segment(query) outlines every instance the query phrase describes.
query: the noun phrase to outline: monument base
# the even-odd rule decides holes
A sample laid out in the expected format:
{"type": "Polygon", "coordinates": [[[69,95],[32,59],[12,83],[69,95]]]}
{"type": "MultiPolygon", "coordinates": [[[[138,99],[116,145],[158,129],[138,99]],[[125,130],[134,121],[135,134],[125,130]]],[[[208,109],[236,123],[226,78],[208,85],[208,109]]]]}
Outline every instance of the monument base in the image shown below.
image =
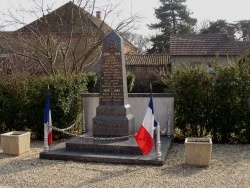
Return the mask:
{"type": "MultiPolygon", "coordinates": [[[[143,155],[139,149],[135,140],[134,137],[127,140],[112,141],[100,140],[93,140],[89,139],[79,138],[70,139],[69,141],[63,142],[51,148],[49,152],[40,152],[40,159],[61,160],[67,160],[81,162],[88,162],[107,163],[120,164],[143,165],[150,165],[161,166],[164,164],[171,146],[172,139],[171,137],[161,136],[161,154],[162,154],[160,159],[156,159],[155,146],[147,156],[143,155]]],[[[89,133],[83,135],[89,136],[93,136],[89,133]]]]}
{"type": "Polygon", "coordinates": [[[134,117],[130,112],[130,105],[122,105],[120,106],[98,106],[96,110],[97,115],[93,119],[93,136],[96,137],[119,137],[126,136],[132,134],[133,130],[132,131],[134,117]]]}
{"type": "Polygon", "coordinates": [[[142,153],[134,139],[135,138],[130,138],[126,140],[96,140],[81,138],[76,138],[70,140],[66,142],[66,150],[69,151],[85,152],[98,153],[106,153],[132,155],[142,155],[142,153]]]}
{"type": "Polygon", "coordinates": [[[94,118],[93,119],[93,136],[96,137],[120,137],[130,135],[132,132],[133,119],[133,115],[131,114],[127,116],[97,116],[94,118]]]}

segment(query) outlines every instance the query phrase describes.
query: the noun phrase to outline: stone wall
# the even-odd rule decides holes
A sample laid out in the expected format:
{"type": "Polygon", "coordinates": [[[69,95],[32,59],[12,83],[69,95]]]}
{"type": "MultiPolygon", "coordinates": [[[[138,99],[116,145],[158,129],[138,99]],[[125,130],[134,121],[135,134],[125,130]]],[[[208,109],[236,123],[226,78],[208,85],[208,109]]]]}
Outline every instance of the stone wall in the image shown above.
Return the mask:
{"type": "MultiPolygon", "coordinates": [[[[155,114],[155,118],[160,124],[162,132],[167,125],[168,117],[168,112],[169,112],[171,131],[171,132],[173,136],[174,124],[174,94],[153,94],[154,106],[155,114]]],[[[128,102],[131,106],[131,112],[134,116],[134,122],[133,133],[137,132],[142,123],[146,110],[148,106],[150,94],[148,93],[144,93],[146,94],[129,94],[128,98],[128,102]]],[[[88,132],[93,130],[92,128],[93,124],[92,120],[96,115],[96,109],[99,104],[99,94],[97,93],[85,93],[87,94],[82,94],[82,101],[84,113],[84,129],[88,132]]]]}
{"type": "Polygon", "coordinates": [[[226,56],[221,55],[217,57],[215,56],[207,56],[209,55],[203,56],[198,56],[200,55],[192,56],[173,56],[172,54],[171,59],[172,68],[171,72],[174,72],[179,66],[184,65],[188,67],[192,67],[199,64],[202,65],[200,64],[207,66],[208,69],[210,65],[214,63],[217,63],[223,66],[227,66],[229,62],[235,62],[236,59],[237,61],[237,57],[235,56],[226,56]]]}
{"type": "MultiPolygon", "coordinates": [[[[141,93],[146,93],[150,92],[150,83],[157,80],[157,71],[158,73],[160,69],[163,69],[163,67],[157,66],[126,66],[127,72],[129,71],[133,73],[135,76],[135,83],[134,88],[132,92],[141,93]]],[[[157,92],[159,91],[154,91],[157,92]]]]}

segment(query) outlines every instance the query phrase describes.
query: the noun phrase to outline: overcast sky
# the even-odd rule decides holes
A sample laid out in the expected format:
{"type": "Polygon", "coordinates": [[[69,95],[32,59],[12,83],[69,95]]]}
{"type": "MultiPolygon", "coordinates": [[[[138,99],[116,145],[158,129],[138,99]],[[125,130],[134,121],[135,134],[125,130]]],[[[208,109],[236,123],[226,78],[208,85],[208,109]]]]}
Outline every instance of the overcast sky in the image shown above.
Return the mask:
{"type": "MultiPolygon", "coordinates": [[[[250,4],[250,0],[196,0],[187,0],[186,3],[189,10],[194,14],[191,16],[198,19],[198,24],[205,20],[215,21],[219,19],[224,19],[229,22],[232,22],[240,20],[250,20],[250,10],[249,12],[250,4]]],[[[108,17],[110,18],[106,21],[110,24],[115,21],[118,21],[131,15],[131,13],[139,13],[143,18],[140,23],[139,28],[136,32],[140,34],[149,35],[155,33],[148,29],[147,24],[155,23],[157,21],[154,15],[154,8],[158,8],[160,5],[159,0],[110,0],[110,2],[114,5],[121,2],[119,9],[122,15],[120,18],[112,17],[108,17]]],[[[0,11],[5,12],[12,7],[20,7],[20,5],[23,7],[30,7],[30,0],[0,0],[0,11]]],[[[43,0],[50,3],[55,3],[54,7],[56,8],[64,4],[70,0],[43,0]]],[[[97,6],[101,6],[101,4],[106,4],[109,0],[97,0],[97,6]]],[[[42,1],[38,0],[36,1],[42,1]]]]}

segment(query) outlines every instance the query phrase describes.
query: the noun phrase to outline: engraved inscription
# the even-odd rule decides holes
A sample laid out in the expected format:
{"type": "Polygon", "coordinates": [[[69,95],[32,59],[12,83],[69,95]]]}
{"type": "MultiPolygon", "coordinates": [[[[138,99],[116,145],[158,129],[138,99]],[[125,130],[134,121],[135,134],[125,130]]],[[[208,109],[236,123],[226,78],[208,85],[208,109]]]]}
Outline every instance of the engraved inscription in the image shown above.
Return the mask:
{"type": "Polygon", "coordinates": [[[103,105],[124,105],[123,82],[122,67],[121,52],[117,51],[111,43],[108,49],[105,50],[108,51],[103,53],[103,58],[102,71],[101,78],[102,82],[101,83],[100,100],[100,104],[103,105]]]}

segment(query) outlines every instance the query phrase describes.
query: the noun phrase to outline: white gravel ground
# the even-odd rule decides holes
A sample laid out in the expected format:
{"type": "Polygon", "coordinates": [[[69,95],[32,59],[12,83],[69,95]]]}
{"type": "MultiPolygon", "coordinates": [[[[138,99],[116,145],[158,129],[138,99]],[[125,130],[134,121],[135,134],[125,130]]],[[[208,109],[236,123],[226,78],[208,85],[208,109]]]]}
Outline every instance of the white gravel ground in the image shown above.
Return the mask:
{"type": "Polygon", "coordinates": [[[143,166],[88,163],[82,163],[67,161],[58,161],[39,159],[39,154],[43,149],[43,142],[31,141],[31,149],[29,153],[17,156],[4,155],[0,146],[0,187],[24,187],[33,188],[48,187],[52,188],[65,187],[80,187],[95,188],[100,187],[104,188],[108,187],[113,188],[148,188],[183,187],[193,188],[191,187],[204,188],[210,187],[217,188],[230,187],[239,188],[250,188],[250,145],[229,145],[213,144],[212,159],[209,167],[204,168],[185,166],[184,149],[184,144],[173,144],[169,155],[164,166],[143,166]]]}

